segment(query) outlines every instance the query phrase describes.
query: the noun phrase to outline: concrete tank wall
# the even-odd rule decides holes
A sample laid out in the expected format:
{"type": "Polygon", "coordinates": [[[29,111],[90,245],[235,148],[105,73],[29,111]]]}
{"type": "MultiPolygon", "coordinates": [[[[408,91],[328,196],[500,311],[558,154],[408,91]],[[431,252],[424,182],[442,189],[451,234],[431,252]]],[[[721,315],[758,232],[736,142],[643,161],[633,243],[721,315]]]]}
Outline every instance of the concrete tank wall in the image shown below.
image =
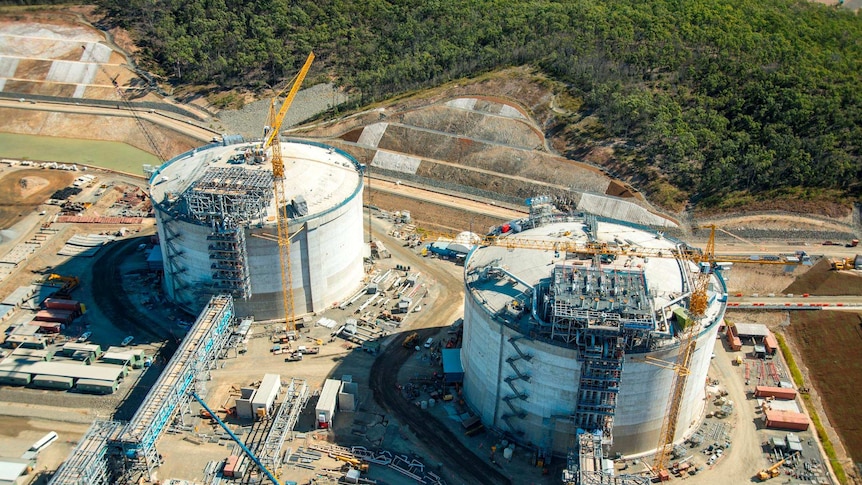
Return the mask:
{"type": "MultiPolygon", "coordinates": [[[[364,275],[362,242],[363,238],[361,197],[357,196],[335,210],[320,217],[311,217],[306,224],[298,223],[291,226],[291,232],[300,231],[291,241],[291,260],[295,315],[324,310],[347,296],[358,288],[364,275]]],[[[250,235],[247,240],[253,297],[245,301],[236,300],[238,314],[253,314],[258,320],[284,318],[280,262],[277,243],[250,235]]],[[[275,227],[267,232],[274,233],[275,227]]]]}
{"type": "MultiPolygon", "coordinates": [[[[363,184],[360,167],[346,154],[311,142],[293,142],[288,148],[298,144],[304,147],[306,159],[292,166],[294,171],[304,173],[302,163],[318,168],[315,176],[308,180],[291,179],[296,193],[313,192],[318,195],[317,209],[307,216],[290,221],[292,281],[295,315],[318,312],[347,297],[361,285],[364,274],[363,259],[362,188],[363,184]],[[320,166],[337,168],[320,170],[320,166]]],[[[233,153],[234,148],[213,145],[183,155],[165,164],[151,179],[151,194],[159,203],[154,204],[157,227],[165,269],[164,288],[169,298],[196,314],[214,294],[208,236],[213,232],[209,225],[192,222],[179,215],[183,208],[165,200],[180,193],[216,159],[233,153]]],[[[275,224],[270,218],[263,227],[253,224],[245,228],[246,251],[252,296],[246,300],[236,299],[237,312],[242,315],[253,315],[259,320],[284,318],[280,258],[276,241],[255,236],[261,233],[272,235],[278,233],[275,224]]]]}
{"type": "MultiPolygon", "coordinates": [[[[574,430],[567,418],[574,413],[580,372],[580,364],[575,350],[529,339],[493,319],[468,291],[465,302],[463,346],[461,356],[465,371],[464,394],[466,400],[486,425],[521,436],[522,441],[553,448],[555,452],[563,453],[571,447],[574,430]],[[531,376],[529,381],[519,378],[507,380],[518,373],[531,376]],[[526,394],[527,398],[503,399],[521,393],[526,394]],[[523,359],[516,348],[532,359],[523,359]],[[523,418],[515,417],[518,411],[525,413],[523,418]]],[[[672,385],[673,371],[643,362],[646,354],[631,354],[625,360],[614,424],[614,451],[626,454],[644,453],[656,447],[672,385]]],[[[699,336],[680,412],[676,440],[682,439],[696,423],[704,404],[704,384],[718,326],[713,324],[699,336]]],[[[678,345],[649,355],[672,363],[676,360],[678,345]]]]}
{"type": "MultiPolygon", "coordinates": [[[[362,253],[362,197],[356,196],[339,207],[321,216],[308,218],[305,223],[298,222],[290,230],[301,229],[292,241],[291,247],[292,275],[296,315],[320,311],[354,291],[360,284],[364,273],[362,253]]],[[[211,295],[210,286],[212,281],[207,237],[212,230],[208,227],[170,218],[157,210],[156,217],[160,239],[165,242],[167,237],[180,254],[174,255],[166,242],[161,248],[166,265],[165,288],[170,298],[192,308],[202,307],[211,295]],[[176,273],[171,272],[170,264],[184,269],[176,273]]],[[[282,288],[278,247],[276,242],[250,235],[260,229],[246,230],[246,245],[251,278],[252,297],[247,300],[236,300],[238,314],[250,314],[261,320],[283,318],[282,288]]],[[[270,226],[265,232],[274,234],[275,228],[270,226]]]]}

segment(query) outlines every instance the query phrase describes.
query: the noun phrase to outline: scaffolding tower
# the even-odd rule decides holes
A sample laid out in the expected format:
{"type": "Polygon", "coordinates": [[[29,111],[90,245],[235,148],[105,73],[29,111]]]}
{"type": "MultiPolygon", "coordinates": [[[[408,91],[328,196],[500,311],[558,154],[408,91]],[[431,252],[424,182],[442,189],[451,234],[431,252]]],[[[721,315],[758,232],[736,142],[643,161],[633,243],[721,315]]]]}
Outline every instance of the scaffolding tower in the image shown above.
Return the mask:
{"type": "Polygon", "coordinates": [[[258,458],[267,469],[274,470],[278,468],[281,449],[288,434],[292,432],[301,413],[308,401],[310,394],[306,381],[292,378],[286,389],[284,400],[272,421],[272,425],[258,454],[258,458]]]}
{"type": "Polygon", "coordinates": [[[245,230],[227,221],[215,227],[214,231],[207,237],[209,257],[211,261],[212,280],[215,291],[230,294],[237,298],[247,299],[252,296],[252,291],[245,236],[245,230]]]}
{"type": "Polygon", "coordinates": [[[599,262],[591,266],[556,265],[542,299],[544,320],[550,323],[539,331],[543,337],[564,342],[576,348],[581,371],[577,378],[577,400],[572,418],[575,427],[597,433],[605,445],[613,444],[613,424],[620,385],[625,352],[629,350],[642,350],[648,347],[651,333],[655,328],[656,320],[651,298],[649,296],[643,271],[627,269],[604,269],[599,262]]]}
{"type": "Polygon", "coordinates": [[[248,223],[252,221],[265,219],[267,209],[273,197],[273,176],[271,171],[260,169],[250,169],[238,167],[209,167],[189,188],[185,193],[188,214],[192,219],[206,223],[221,222],[228,216],[238,223],[248,223]]]}
{"type": "MultiPolygon", "coordinates": [[[[563,473],[562,480],[565,485],[647,485],[652,482],[650,477],[627,474],[617,475],[611,470],[606,470],[606,463],[611,460],[605,460],[602,449],[602,437],[594,434],[584,433],[578,436],[578,449],[569,451],[567,458],[567,466],[563,473]]],[[[609,466],[613,466],[611,461],[609,466]]]]}

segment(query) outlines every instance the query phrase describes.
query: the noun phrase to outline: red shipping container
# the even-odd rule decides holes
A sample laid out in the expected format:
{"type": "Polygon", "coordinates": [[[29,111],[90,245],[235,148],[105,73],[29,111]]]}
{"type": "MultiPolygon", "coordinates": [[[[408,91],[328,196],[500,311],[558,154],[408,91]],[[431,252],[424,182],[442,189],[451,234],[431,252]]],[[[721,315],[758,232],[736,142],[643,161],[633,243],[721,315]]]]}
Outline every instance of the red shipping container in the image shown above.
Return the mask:
{"type": "Polygon", "coordinates": [[[55,322],[67,324],[71,322],[74,318],[73,312],[67,310],[51,309],[38,311],[34,319],[38,321],[55,322]]]}
{"type": "Polygon", "coordinates": [[[47,298],[43,304],[45,308],[49,309],[53,309],[66,310],[71,311],[77,314],[81,314],[81,306],[79,302],[74,300],[59,299],[53,298],[47,298]]]}
{"type": "Polygon", "coordinates": [[[234,473],[235,473],[238,460],[238,456],[234,455],[230,455],[232,456],[227,457],[223,468],[222,473],[225,477],[234,477],[234,473]]]}
{"type": "Polygon", "coordinates": [[[809,420],[805,414],[788,411],[770,409],[765,411],[765,420],[767,428],[803,431],[807,430],[809,426],[809,420]]]}
{"type": "Polygon", "coordinates": [[[778,343],[776,337],[769,331],[764,340],[764,345],[768,353],[773,354],[777,351],[778,347],[778,343]]]}
{"type": "Polygon", "coordinates": [[[764,386],[755,386],[755,397],[773,397],[777,399],[795,399],[797,394],[795,390],[791,388],[787,388],[764,386]]]}

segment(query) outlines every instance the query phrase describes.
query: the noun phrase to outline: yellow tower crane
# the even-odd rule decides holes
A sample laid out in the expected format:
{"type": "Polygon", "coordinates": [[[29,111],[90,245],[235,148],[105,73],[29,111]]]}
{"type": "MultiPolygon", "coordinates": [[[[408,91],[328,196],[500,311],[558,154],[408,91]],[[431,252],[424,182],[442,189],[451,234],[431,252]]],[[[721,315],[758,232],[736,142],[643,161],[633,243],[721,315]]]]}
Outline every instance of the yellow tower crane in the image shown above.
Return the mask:
{"type": "Polygon", "coordinates": [[[278,97],[274,98],[270,106],[269,125],[269,131],[265,133],[262,148],[264,152],[270,147],[272,152],[271,161],[273,176],[274,197],[276,206],[277,237],[280,259],[283,303],[288,336],[295,331],[295,313],[290,252],[289,216],[288,201],[285,191],[285,168],[281,150],[279,135],[284,118],[298,91],[315,57],[311,51],[297,76],[289,92],[277,113],[274,109],[277,103],[278,97]]]}
{"type": "Polygon", "coordinates": [[[696,347],[696,338],[708,306],[708,290],[713,271],[713,265],[715,261],[715,226],[711,226],[710,238],[703,252],[688,252],[686,260],[681,262],[686,266],[685,271],[689,273],[692,262],[699,270],[691,276],[690,283],[693,287],[689,302],[689,313],[692,322],[680,331],[679,349],[676,361],[671,367],[674,373],[670,394],[660,433],[652,470],[659,475],[666,473],[668,460],[677,428],[680,408],[688,376],[690,372],[689,366],[696,347]]]}

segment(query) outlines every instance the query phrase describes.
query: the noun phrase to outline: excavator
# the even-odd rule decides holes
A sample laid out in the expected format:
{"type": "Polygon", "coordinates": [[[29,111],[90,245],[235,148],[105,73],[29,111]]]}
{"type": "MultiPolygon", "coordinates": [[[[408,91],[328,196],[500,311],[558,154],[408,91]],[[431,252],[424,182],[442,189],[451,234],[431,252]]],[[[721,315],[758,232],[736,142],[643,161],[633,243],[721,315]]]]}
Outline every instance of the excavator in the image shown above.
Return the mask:
{"type": "Polygon", "coordinates": [[[79,278],[74,276],[65,276],[51,273],[45,280],[45,282],[50,284],[56,281],[62,282],[63,286],[58,289],[54,296],[68,299],[71,293],[80,283],[79,278]]]}
{"type": "Polygon", "coordinates": [[[778,477],[780,474],[779,468],[786,462],[794,457],[800,453],[796,452],[792,454],[775,463],[767,469],[762,470],[757,474],[757,478],[761,481],[766,481],[772,478],[778,477]]]}

